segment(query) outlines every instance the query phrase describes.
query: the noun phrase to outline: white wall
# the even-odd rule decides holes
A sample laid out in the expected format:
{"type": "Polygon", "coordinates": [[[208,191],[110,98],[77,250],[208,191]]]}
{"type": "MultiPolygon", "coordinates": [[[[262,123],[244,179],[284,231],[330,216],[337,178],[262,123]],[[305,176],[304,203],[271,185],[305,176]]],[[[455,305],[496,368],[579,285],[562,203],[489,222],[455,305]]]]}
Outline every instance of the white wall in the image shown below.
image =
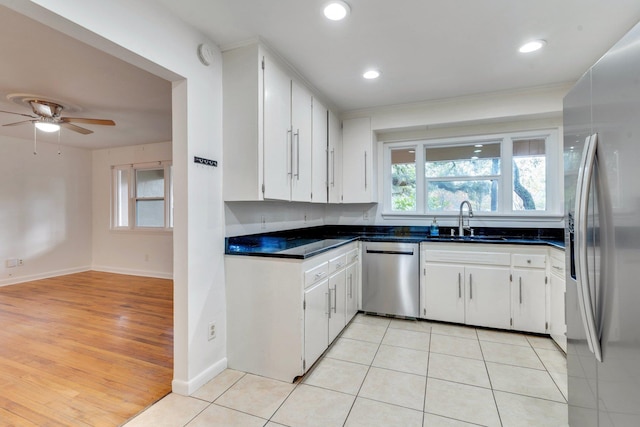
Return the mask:
{"type": "Polygon", "coordinates": [[[158,143],[98,150],[92,151],[93,180],[93,228],[92,251],[93,257],[92,270],[173,279],[173,232],[161,231],[110,231],[111,187],[112,171],[110,166],[168,160],[172,160],[172,147],[170,142],[158,143]]]}
{"type": "Polygon", "coordinates": [[[58,144],[37,142],[37,155],[33,154],[33,141],[4,137],[0,138],[0,285],[4,285],[87,270],[91,263],[91,151],[64,146],[58,155],[58,144]],[[10,258],[21,258],[24,262],[23,266],[7,269],[5,261],[10,258]]]}
{"type": "Polygon", "coordinates": [[[221,187],[222,178],[221,169],[194,165],[193,156],[222,160],[222,96],[221,55],[215,44],[174,16],[157,3],[147,0],[64,0],[36,0],[28,1],[0,0],[6,6],[55,28],[157,75],[172,81],[173,105],[172,127],[174,182],[174,370],[173,391],[183,394],[190,394],[226,367],[226,314],[224,272],[224,212],[221,187]],[[198,44],[208,42],[214,52],[214,63],[208,68],[200,63],[196,54],[198,44]],[[217,338],[211,341],[206,340],[209,321],[217,324],[217,338]]]}
{"type": "Polygon", "coordinates": [[[268,201],[259,201],[255,202],[229,202],[225,203],[226,236],[232,236],[270,232],[290,229],[311,227],[325,225],[326,205],[322,204],[268,201]]]}

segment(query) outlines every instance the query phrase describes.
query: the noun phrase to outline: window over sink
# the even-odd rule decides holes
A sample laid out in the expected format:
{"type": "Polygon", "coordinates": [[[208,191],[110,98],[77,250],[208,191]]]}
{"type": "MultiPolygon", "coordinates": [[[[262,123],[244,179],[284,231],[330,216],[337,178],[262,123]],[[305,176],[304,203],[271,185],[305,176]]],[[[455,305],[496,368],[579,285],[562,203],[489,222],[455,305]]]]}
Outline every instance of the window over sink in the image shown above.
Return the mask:
{"type": "Polygon", "coordinates": [[[557,215],[561,213],[561,185],[551,186],[552,179],[562,180],[558,168],[560,156],[556,130],[539,131],[481,136],[384,143],[384,215],[440,216],[457,214],[461,201],[470,200],[474,213],[489,216],[534,216],[557,215]]]}

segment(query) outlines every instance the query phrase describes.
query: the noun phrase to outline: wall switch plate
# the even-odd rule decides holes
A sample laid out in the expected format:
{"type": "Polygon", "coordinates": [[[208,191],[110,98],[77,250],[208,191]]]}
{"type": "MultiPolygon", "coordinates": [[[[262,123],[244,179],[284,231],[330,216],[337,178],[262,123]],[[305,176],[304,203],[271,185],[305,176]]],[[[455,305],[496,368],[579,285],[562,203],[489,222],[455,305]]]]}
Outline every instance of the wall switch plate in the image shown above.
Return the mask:
{"type": "Polygon", "coordinates": [[[7,259],[5,264],[6,266],[6,268],[13,268],[18,266],[18,259],[7,259]]]}
{"type": "Polygon", "coordinates": [[[262,215],[261,218],[261,229],[265,229],[266,227],[266,219],[264,215],[262,215]]]}
{"type": "Polygon", "coordinates": [[[363,213],[363,220],[368,221],[369,219],[369,212],[368,210],[364,210],[363,213]]]}

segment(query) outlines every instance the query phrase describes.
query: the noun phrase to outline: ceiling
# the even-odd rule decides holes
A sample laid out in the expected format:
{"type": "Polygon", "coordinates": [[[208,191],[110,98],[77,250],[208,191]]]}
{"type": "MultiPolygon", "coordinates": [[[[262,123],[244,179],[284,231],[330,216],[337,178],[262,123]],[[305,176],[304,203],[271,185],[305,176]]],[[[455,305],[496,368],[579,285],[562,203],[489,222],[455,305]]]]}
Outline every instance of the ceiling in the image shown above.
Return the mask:
{"type": "MultiPolygon", "coordinates": [[[[224,50],[259,37],[287,61],[340,112],[390,105],[541,86],[574,81],[640,19],[640,3],[636,0],[455,0],[348,0],[352,13],[342,22],[327,21],[322,15],[323,0],[152,0],[164,5],[185,21],[203,31],[224,50]],[[544,50],[528,55],[518,53],[517,48],[522,42],[540,38],[548,42],[544,50]],[[379,68],[383,75],[375,81],[365,81],[360,75],[369,67],[379,68]]],[[[61,144],[92,148],[100,148],[171,140],[171,86],[169,82],[0,6],[0,56],[4,59],[0,73],[0,109],[29,114],[29,107],[7,99],[10,94],[33,94],[57,101],[67,107],[62,116],[113,119],[116,127],[82,125],[94,131],[92,135],[82,135],[63,129],[60,134],[61,144]]],[[[28,125],[0,127],[0,135],[33,140],[33,128],[28,125]]],[[[0,124],[12,123],[26,118],[0,112],[0,124]]],[[[38,140],[57,141],[57,134],[39,134],[38,140]]]]}

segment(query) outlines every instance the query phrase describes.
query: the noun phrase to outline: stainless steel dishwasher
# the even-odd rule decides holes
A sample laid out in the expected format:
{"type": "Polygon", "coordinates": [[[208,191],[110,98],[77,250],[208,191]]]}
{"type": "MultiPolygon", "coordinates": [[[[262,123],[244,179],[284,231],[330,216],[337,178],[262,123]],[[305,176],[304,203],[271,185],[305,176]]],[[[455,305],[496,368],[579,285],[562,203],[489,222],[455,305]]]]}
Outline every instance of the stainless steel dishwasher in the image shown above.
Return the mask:
{"type": "Polygon", "coordinates": [[[406,317],[419,317],[419,244],[388,242],[364,242],[363,261],[362,311],[406,317]]]}

